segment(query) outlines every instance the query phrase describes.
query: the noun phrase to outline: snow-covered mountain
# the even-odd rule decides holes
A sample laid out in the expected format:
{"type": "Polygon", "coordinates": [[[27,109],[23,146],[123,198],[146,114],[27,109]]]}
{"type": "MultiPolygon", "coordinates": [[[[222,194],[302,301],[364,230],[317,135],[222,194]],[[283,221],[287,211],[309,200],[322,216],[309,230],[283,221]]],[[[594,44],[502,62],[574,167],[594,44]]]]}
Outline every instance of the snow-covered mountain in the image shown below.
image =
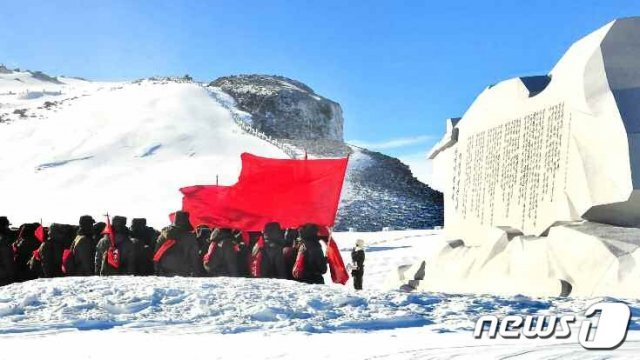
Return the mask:
{"type": "Polygon", "coordinates": [[[339,231],[351,227],[361,230],[375,231],[383,227],[406,228],[428,228],[443,223],[442,195],[416,179],[409,168],[399,160],[377,152],[346,144],[343,139],[343,119],[341,105],[321,96],[308,86],[298,81],[280,76],[256,75],[223,76],[208,85],[218,88],[234,98],[237,108],[250,114],[253,127],[284,144],[304,151],[313,157],[351,156],[346,182],[336,226],[339,231]]]}
{"type": "MultiPolygon", "coordinates": [[[[441,201],[412,196],[417,181],[399,189],[371,185],[358,176],[363,169],[377,168],[376,155],[365,150],[353,150],[334,138],[342,136],[341,110],[338,104],[320,97],[303,84],[279,77],[282,87],[309,94],[313,101],[301,96],[289,96],[287,101],[295,106],[302,100],[305,109],[314,109],[313,100],[326,105],[331,111],[320,110],[308,119],[300,120],[322,123],[321,114],[329,115],[332,131],[319,133],[334,142],[324,147],[301,142],[300,132],[290,141],[274,135],[276,131],[255,125],[264,120],[257,112],[247,112],[234,98],[230,88],[202,84],[181,78],[155,78],[126,82],[92,82],[81,79],[49,76],[40,72],[12,70],[0,67],[0,152],[4,155],[0,163],[0,214],[6,214],[16,223],[36,221],[76,223],[78,215],[88,213],[97,217],[106,211],[131,217],[146,217],[154,227],[166,224],[168,213],[180,207],[181,199],[178,189],[186,185],[215,183],[217,175],[220,184],[233,184],[238,178],[242,151],[277,158],[301,156],[306,149],[315,157],[353,154],[340,211],[339,228],[378,229],[382,226],[425,227],[441,224],[441,201]],[[409,200],[429,209],[424,218],[419,211],[412,214],[420,221],[407,222],[403,214],[387,203],[376,202],[377,197],[398,204],[409,200]]],[[[268,99],[279,94],[276,88],[262,89],[270,83],[262,81],[246,88],[252,93],[258,93],[268,99]]],[[[281,111],[272,111],[269,122],[277,122],[286,118],[281,111]]],[[[397,178],[396,170],[387,169],[388,179],[397,178]]],[[[407,168],[400,170],[405,177],[413,178],[407,168]]],[[[297,126],[290,123],[279,130],[297,126]]]]}

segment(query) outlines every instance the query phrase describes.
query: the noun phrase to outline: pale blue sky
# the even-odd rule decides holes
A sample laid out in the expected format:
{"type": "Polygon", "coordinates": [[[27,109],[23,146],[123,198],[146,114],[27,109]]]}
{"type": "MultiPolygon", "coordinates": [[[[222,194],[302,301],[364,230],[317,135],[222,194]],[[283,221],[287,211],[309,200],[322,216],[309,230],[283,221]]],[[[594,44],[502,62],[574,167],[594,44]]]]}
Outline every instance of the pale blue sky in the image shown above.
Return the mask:
{"type": "Polygon", "coordinates": [[[493,1],[357,1],[259,0],[191,1],[1,1],[0,10],[0,62],[11,66],[44,71],[53,75],[79,76],[98,80],[127,80],[156,75],[191,75],[198,80],[209,81],[221,75],[244,73],[278,74],[301,80],[323,95],[341,103],[345,117],[345,138],[405,159],[418,159],[444,130],[444,118],[461,115],[481,90],[489,84],[515,76],[547,73],[572,42],[617,17],[640,15],[640,0],[600,1],[589,0],[493,1]]]}

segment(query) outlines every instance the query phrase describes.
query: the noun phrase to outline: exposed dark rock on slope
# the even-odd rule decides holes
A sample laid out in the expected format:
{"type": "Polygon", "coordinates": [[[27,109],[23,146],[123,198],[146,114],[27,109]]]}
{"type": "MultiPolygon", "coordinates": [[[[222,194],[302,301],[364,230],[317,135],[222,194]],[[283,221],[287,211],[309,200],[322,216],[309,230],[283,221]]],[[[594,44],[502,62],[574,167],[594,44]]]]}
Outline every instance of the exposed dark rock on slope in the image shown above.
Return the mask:
{"type": "Polygon", "coordinates": [[[255,128],[276,138],[309,140],[314,139],[343,140],[343,123],[342,110],[339,104],[316,94],[313,90],[301,82],[278,76],[252,75],[241,75],[237,76],[220,77],[209,85],[219,87],[235,99],[240,109],[252,114],[253,124],[255,128]]]}

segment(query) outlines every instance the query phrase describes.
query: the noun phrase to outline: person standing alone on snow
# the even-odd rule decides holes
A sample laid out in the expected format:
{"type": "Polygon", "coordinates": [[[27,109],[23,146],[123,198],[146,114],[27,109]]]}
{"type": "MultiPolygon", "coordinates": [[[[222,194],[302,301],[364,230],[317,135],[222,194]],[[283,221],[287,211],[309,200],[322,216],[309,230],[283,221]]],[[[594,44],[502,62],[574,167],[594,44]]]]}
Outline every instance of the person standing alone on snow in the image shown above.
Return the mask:
{"type": "Polygon", "coordinates": [[[356,241],[356,245],[353,249],[351,253],[352,263],[352,273],[354,288],[357,290],[362,290],[364,269],[365,254],[364,247],[364,240],[359,239],[356,241]]]}

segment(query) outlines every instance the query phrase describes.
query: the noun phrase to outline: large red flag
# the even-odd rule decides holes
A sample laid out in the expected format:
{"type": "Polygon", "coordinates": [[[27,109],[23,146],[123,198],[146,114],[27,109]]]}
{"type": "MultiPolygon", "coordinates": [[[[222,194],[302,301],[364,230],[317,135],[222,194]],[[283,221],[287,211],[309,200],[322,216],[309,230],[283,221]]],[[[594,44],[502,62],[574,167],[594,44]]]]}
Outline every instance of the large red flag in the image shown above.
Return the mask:
{"type": "Polygon", "coordinates": [[[207,225],[211,227],[232,227],[233,221],[230,210],[227,204],[234,199],[231,198],[231,187],[226,186],[208,185],[197,185],[179,189],[183,194],[183,200],[182,209],[190,214],[190,222],[194,228],[200,225],[207,225]]]}
{"type": "Polygon", "coordinates": [[[327,251],[326,255],[329,268],[332,280],[335,283],[339,283],[343,285],[347,283],[349,276],[343,261],[342,257],[335,241],[335,240],[330,237],[327,244],[327,251]]]}
{"type": "Polygon", "coordinates": [[[192,223],[240,229],[246,231],[261,231],[266,223],[276,221],[284,228],[298,227],[306,223],[314,223],[321,226],[333,226],[347,166],[348,158],[311,160],[269,159],[245,153],[242,156],[242,170],[237,184],[230,186],[194,186],[181,189],[183,195],[183,209],[191,214],[192,223]]]}

